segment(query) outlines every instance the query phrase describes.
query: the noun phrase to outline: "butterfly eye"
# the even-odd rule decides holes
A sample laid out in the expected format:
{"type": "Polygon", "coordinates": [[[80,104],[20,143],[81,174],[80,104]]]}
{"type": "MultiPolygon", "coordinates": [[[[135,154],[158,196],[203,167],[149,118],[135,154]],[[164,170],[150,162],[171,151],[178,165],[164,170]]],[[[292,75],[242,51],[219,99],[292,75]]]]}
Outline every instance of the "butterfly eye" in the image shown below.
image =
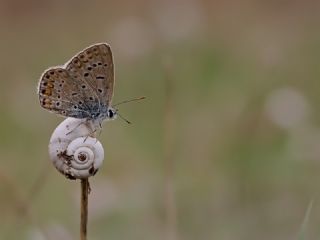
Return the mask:
{"type": "Polygon", "coordinates": [[[113,118],[114,114],[114,113],[110,108],[108,111],[109,118],[113,118]]]}

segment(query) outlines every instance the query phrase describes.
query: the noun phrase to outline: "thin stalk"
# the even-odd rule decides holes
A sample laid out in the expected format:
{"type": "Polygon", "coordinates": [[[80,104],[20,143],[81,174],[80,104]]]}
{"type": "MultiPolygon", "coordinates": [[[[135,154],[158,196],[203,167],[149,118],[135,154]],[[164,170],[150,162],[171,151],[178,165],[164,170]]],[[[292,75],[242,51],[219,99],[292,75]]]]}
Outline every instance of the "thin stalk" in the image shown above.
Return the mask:
{"type": "Polygon", "coordinates": [[[87,178],[85,179],[81,179],[81,210],[80,229],[80,240],[87,240],[87,231],[88,213],[88,202],[89,186],[89,182],[87,178]]]}

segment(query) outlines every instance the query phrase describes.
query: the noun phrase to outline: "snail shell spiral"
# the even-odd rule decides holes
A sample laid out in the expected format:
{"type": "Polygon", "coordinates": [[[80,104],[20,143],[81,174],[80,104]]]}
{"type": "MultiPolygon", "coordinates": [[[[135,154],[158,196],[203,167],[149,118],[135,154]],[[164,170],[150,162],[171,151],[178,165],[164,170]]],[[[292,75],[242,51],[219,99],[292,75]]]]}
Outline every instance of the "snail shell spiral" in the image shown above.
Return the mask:
{"type": "Polygon", "coordinates": [[[95,129],[91,122],[83,119],[67,118],[56,128],[51,137],[49,145],[49,155],[52,162],[58,171],[68,178],[71,179],[84,179],[89,177],[95,175],[102,163],[104,158],[104,150],[100,142],[92,136],[95,129]]]}

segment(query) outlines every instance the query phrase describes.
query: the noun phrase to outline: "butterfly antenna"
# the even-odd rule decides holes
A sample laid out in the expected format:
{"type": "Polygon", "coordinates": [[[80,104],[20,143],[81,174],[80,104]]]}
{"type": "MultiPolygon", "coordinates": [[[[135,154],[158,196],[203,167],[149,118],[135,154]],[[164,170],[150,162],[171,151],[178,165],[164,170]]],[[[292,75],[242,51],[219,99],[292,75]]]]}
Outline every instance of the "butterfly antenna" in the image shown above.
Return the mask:
{"type": "MultiPolygon", "coordinates": [[[[115,104],[111,107],[114,107],[122,104],[131,102],[136,101],[142,100],[146,98],[147,97],[143,96],[141,97],[135,98],[128,100],[126,100],[115,104]]],[[[119,116],[121,117],[120,114],[119,116]]]]}
{"type": "Polygon", "coordinates": [[[121,115],[120,115],[118,111],[117,110],[117,115],[123,120],[127,123],[130,124],[131,124],[131,122],[125,118],[121,115]]]}

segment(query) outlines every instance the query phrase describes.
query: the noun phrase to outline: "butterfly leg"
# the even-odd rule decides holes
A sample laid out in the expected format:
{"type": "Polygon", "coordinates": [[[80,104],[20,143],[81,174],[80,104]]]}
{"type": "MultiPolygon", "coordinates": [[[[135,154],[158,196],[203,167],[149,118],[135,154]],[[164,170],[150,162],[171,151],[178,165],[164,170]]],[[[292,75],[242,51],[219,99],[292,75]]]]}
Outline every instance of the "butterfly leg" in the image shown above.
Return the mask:
{"type": "MultiPolygon", "coordinates": [[[[86,141],[88,138],[89,137],[97,131],[96,129],[94,130],[86,136],[83,142],[87,142],[86,141]]],[[[96,141],[98,141],[97,139],[96,141]]]]}
{"type": "Polygon", "coordinates": [[[68,135],[75,131],[80,125],[81,127],[81,125],[86,123],[86,120],[79,122],[72,130],[66,133],[66,135],[68,135]]]}

